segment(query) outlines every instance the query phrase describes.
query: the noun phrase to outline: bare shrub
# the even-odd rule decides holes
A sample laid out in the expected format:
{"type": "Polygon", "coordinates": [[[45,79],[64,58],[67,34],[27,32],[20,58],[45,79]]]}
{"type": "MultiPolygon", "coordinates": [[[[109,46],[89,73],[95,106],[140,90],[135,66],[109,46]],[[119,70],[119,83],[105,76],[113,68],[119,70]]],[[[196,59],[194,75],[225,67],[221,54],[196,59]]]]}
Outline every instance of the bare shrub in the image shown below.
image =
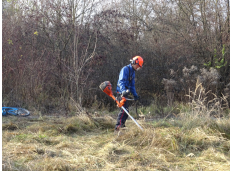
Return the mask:
{"type": "MultiPolygon", "coordinates": [[[[183,96],[195,91],[195,94],[199,95],[200,91],[211,91],[211,93],[214,93],[217,97],[218,95],[218,88],[220,76],[219,72],[215,69],[211,68],[208,70],[204,68],[200,69],[199,70],[197,66],[192,65],[190,68],[184,67],[184,69],[182,69],[182,73],[177,74],[173,69],[170,69],[170,77],[175,78],[173,79],[167,79],[163,78],[162,83],[163,85],[164,83],[164,89],[167,93],[168,105],[172,104],[173,102],[174,92],[176,97],[176,91],[179,97],[180,96],[181,96],[180,100],[182,101],[182,100],[186,101],[187,100],[191,101],[191,99],[184,99],[183,96]]],[[[213,95],[209,94],[207,97],[207,102],[213,99],[213,95]]],[[[228,93],[228,86],[225,91],[226,91],[226,97],[228,93]]]]}
{"type": "Polygon", "coordinates": [[[163,85],[164,83],[164,90],[166,91],[168,103],[169,106],[172,106],[174,98],[174,95],[175,87],[177,84],[177,82],[175,80],[171,79],[168,80],[168,79],[163,78],[162,83],[163,85]]]}
{"type": "Polygon", "coordinates": [[[192,76],[198,69],[196,66],[192,65],[191,68],[188,69],[187,67],[184,67],[183,71],[182,69],[183,75],[183,76],[187,78],[188,77],[192,76]]]}
{"type": "Polygon", "coordinates": [[[213,68],[210,68],[209,71],[207,69],[203,68],[201,69],[200,70],[201,74],[197,77],[199,78],[201,83],[202,83],[206,90],[210,90],[215,93],[217,92],[217,85],[219,84],[219,80],[220,76],[217,70],[213,68]]]}

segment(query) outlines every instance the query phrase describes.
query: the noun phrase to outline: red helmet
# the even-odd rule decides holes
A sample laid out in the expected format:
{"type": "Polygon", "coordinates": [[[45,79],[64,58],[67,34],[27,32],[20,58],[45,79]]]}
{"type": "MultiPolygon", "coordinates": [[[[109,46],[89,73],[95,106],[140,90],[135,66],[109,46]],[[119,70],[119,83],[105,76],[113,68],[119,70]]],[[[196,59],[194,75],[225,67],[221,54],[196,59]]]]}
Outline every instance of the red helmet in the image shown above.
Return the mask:
{"type": "Polygon", "coordinates": [[[138,64],[141,68],[143,65],[143,58],[140,56],[136,56],[132,58],[131,63],[134,64],[138,64]]]}

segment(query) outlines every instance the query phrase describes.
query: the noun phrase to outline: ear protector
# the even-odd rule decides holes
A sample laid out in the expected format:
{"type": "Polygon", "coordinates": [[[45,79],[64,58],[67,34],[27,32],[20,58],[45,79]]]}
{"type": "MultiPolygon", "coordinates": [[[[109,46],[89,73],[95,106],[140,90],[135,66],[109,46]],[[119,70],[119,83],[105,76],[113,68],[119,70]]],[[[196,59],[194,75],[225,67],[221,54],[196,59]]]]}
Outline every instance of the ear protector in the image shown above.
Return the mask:
{"type": "Polygon", "coordinates": [[[132,65],[137,64],[139,63],[138,57],[134,57],[135,58],[131,59],[130,58],[131,64],[134,64],[132,65]]]}
{"type": "Polygon", "coordinates": [[[143,60],[142,57],[138,56],[133,57],[131,60],[130,60],[132,65],[138,64],[141,68],[143,64],[143,60]]]}

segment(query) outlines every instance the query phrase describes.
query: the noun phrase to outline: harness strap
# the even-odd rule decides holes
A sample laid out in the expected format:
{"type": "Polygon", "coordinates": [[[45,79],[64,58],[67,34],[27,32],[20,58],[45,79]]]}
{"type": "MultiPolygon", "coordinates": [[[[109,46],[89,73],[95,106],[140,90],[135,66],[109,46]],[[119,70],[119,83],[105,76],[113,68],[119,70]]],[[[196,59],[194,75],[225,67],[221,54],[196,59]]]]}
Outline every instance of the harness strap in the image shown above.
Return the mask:
{"type": "Polygon", "coordinates": [[[131,83],[132,77],[130,75],[130,70],[129,66],[127,66],[129,71],[129,86],[131,83]]]}

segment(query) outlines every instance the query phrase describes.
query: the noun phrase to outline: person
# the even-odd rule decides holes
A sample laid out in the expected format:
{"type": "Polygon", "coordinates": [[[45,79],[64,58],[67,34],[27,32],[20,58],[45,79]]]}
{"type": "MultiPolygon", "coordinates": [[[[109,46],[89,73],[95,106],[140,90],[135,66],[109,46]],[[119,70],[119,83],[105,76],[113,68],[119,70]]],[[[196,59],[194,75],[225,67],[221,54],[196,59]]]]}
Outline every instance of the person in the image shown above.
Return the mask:
{"type": "MultiPolygon", "coordinates": [[[[135,86],[135,71],[137,71],[143,67],[143,58],[140,56],[134,56],[130,61],[132,62],[128,65],[123,67],[120,72],[116,90],[117,92],[117,97],[119,101],[122,99],[122,96],[126,98],[127,98],[128,94],[132,93],[134,97],[134,100],[139,100],[139,97],[136,91],[135,86]]],[[[115,127],[115,131],[119,131],[119,129],[125,127],[125,123],[128,117],[128,116],[124,110],[122,109],[121,108],[117,118],[117,122],[115,127]]],[[[123,106],[123,107],[129,111],[128,108],[128,101],[126,101],[123,106]]]]}

